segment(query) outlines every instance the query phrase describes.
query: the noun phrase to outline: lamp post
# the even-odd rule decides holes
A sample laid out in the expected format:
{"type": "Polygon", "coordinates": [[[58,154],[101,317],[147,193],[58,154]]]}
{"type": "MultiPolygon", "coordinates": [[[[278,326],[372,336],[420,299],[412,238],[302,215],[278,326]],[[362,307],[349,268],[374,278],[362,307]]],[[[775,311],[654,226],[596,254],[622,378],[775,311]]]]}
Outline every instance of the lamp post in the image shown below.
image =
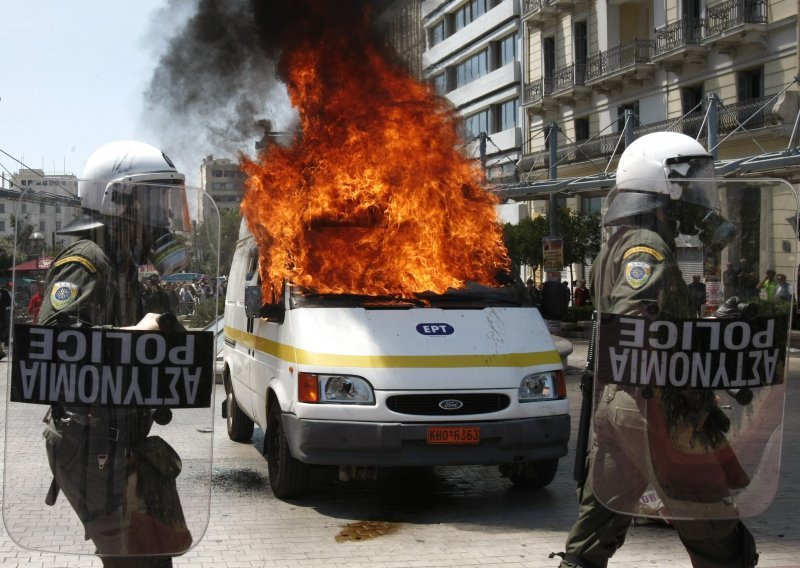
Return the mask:
{"type": "Polygon", "coordinates": [[[41,267],[40,265],[41,255],[46,238],[44,234],[38,231],[32,233],[28,239],[31,244],[31,247],[35,255],[36,263],[35,279],[38,281],[41,280],[41,267]]]}

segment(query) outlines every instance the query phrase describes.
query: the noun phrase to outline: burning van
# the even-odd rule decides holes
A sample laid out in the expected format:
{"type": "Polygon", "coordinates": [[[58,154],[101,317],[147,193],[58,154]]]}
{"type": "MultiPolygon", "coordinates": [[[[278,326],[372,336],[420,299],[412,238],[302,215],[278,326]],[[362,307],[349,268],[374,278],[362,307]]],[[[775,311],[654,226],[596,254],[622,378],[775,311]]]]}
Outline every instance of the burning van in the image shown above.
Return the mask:
{"type": "Polygon", "coordinates": [[[443,293],[424,293],[409,297],[309,292],[288,282],[273,302],[262,302],[258,246],[243,224],[230,275],[225,308],[224,383],[227,397],[222,406],[229,436],[234,441],[250,440],[255,423],[265,432],[264,446],[272,491],[280,498],[299,497],[307,489],[311,465],[339,465],[342,478],[378,467],[472,464],[495,465],[516,485],[542,488],[553,480],[560,458],[565,455],[571,426],[561,358],[538,310],[525,303],[524,288],[511,284],[503,286],[472,285],[443,293]]]}

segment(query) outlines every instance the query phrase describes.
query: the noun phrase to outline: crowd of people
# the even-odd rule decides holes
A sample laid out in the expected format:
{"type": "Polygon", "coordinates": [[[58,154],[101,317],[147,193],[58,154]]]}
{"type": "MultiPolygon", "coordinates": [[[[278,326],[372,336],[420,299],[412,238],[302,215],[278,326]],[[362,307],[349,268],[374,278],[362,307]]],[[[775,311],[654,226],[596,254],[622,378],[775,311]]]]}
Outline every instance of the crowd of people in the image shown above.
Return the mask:
{"type": "Polygon", "coordinates": [[[197,305],[203,301],[213,299],[217,293],[224,298],[226,291],[225,281],[221,279],[216,288],[208,278],[183,282],[172,282],[160,280],[157,275],[152,275],[144,284],[142,291],[142,303],[146,313],[161,313],[170,311],[178,315],[192,315],[197,305]]]}

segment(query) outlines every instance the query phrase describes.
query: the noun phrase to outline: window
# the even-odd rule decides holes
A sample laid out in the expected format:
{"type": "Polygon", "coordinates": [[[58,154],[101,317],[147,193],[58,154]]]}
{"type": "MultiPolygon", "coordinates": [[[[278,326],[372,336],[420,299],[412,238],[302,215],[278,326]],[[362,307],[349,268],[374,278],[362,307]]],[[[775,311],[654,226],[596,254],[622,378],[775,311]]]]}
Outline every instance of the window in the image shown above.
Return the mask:
{"type": "Polygon", "coordinates": [[[703,84],[684,87],[681,91],[682,103],[682,112],[684,115],[692,111],[696,112],[700,112],[702,107],[697,106],[703,101],[703,84]]]}
{"type": "Polygon", "coordinates": [[[224,175],[222,170],[213,170],[212,175],[214,177],[223,177],[223,175],[224,175]]]}
{"type": "Polygon", "coordinates": [[[617,124],[618,128],[618,132],[623,132],[625,127],[626,110],[632,111],[633,115],[633,128],[640,126],[639,117],[639,102],[635,100],[635,102],[620,106],[617,108],[618,116],[617,124]]]}
{"type": "Polygon", "coordinates": [[[55,207],[55,212],[57,213],[61,213],[62,211],[62,207],[60,204],[56,204],[55,207]]]}
{"type": "Polygon", "coordinates": [[[581,142],[589,139],[589,118],[576,118],[574,121],[575,138],[576,142],[581,142]]]}
{"type": "Polygon", "coordinates": [[[465,134],[467,138],[475,138],[482,132],[489,132],[489,109],[465,117],[465,134]]]}
{"type": "Polygon", "coordinates": [[[764,96],[763,66],[756,69],[742,71],[737,74],[737,94],[738,102],[748,101],[746,100],[756,99],[764,96]]]}
{"type": "Polygon", "coordinates": [[[60,231],[62,227],[62,222],[60,221],[56,221],[55,225],[55,229],[56,231],[60,231]]]}
{"type": "Polygon", "coordinates": [[[573,28],[575,75],[575,80],[576,84],[583,84],[586,76],[586,66],[588,58],[588,30],[586,21],[575,22],[573,28]]]}
{"type": "Polygon", "coordinates": [[[500,68],[509,63],[516,61],[517,57],[517,51],[518,35],[515,31],[515,33],[502,39],[497,42],[496,57],[496,68],[500,68]]]}
{"type": "Polygon", "coordinates": [[[455,67],[455,74],[456,88],[461,87],[475,80],[488,73],[488,50],[485,49],[455,67]]]}
{"type": "Polygon", "coordinates": [[[6,231],[5,224],[5,220],[0,220],[0,232],[4,232],[6,231]]]}
{"type": "Polygon", "coordinates": [[[503,0],[470,0],[455,12],[451,14],[451,18],[453,26],[453,33],[454,33],[465,27],[484,14],[501,3],[503,0]]]}
{"type": "Polygon", "coordinates": [[[432,83],[438,95],[444,95],[448,92],[447,85],[447,73],[442,73],[437,75],[432,78],[432,83]]]}
{"type": "Polygon", "coordinates": [[[41,232],[46,232],[46,225],[45,221],[39,221],[39,229],[37,229],[41,232]]]}
{"type": "Polygon", "coordinates": [[[0,203],[0,214],[4,214],[5,212],[5,205],[4,203],[0,203]]]}
{"type": "Polygon", "coordinates": [[[445,21],[443,20],[437,24],[429,28],[428,32],[429,46],[432,47],[443,41],[445,38],[445,21]]]}
{"type": "Polygon", "coordinates": [[[582,195],[581,200],[581,215],[591,215],[600,212],[602,203],[602,197],[583,197],[582,195]]]}
{"type": "Polygon", "coordinates": [[[44,203],[40,203],[39,206],[39,213],[44,214],[42,213],[46,213],[46,207],[44,203]]]}
{"type": "Polygon", "coordinates": [[[497,127],[496,131],[501,131],[516,127],[517,123],[518,105],[518,99],[513,99],[497,105],[497,127]]]}
{"type": "Polygon", "coordinates": [[[24,214],[28,212],[27,209],[27,204],[25,203],[24,202],[21,206],[21,213],[24,214]]]}

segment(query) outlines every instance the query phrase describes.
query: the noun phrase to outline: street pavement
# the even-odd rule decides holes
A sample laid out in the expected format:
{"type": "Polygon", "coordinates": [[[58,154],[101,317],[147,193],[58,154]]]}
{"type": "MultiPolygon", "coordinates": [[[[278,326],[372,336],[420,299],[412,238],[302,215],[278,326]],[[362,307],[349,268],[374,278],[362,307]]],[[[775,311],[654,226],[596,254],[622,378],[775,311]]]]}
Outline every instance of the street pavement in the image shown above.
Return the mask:
{"type": "MultiPolygon", "coordinates": [[[[577,389],[581,371],[585,366],[587,341],[571,338],[574,350],[569,357],[568,385],[574,426],[569,455],[561,461],[555,481],[542,491],[520,491],[498,476],[495,468],[465,467],[381,472],[377,481],[343,483],[329,470],[314,471],[312,489],[304,499],[286,503],[274,498],[269,489],[264,458],[260,454],[264,435],[257,429],[252,441],[241,445],[228,440],[218,406],[225,395],[218,384],[216,394],[213,471],[210,522],[204,537],[190,552],[174,560],[174,565],[207,568],[315,567],[352,568],[470,567],[522,568],[555,567],[558,559],[548,559],[548,553],[561,550],[577,510],[572,473],[580,397],[577,389]]],[[[800,394],[800,352],[790,354],[790,375],[780,484],[776,498],[764,514],[745,521],[755,535],[761,558],[759,566],[777,568],[800,567],[800,531],[797,526],[800,453],[800,413],[796,407],[800,394]]],[[[690,563],[673,529],[661,524],[636,524],[629,530],[627,541],[610,562],[610,567],[690,567],[690,563]]],[[[0,567],[101,567],[100,559],[90,556],[76,556],[41,553],[22,549],[12,542],[4,528],[0,530],[0,567]]],[[[10,436],[5,459],[14,459],[15,431],[12,424],[0,437],[10,436]]],[[[44,507],[41,522],[51,522],[44,507]]],[[[6,373],[5,361],[0,364],[0,377],[6,373]]],[[[6,397],[6,384],[1,384],[0,393],[6,397]]]]}

